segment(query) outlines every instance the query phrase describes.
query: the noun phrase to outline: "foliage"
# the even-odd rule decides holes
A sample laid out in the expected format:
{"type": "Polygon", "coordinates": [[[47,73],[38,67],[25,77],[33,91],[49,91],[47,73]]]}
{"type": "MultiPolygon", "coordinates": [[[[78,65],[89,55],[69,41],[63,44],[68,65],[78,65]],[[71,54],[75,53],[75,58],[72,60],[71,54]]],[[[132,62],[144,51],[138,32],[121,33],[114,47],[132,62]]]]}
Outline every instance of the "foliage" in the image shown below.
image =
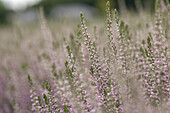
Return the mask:
{"type": "Polygon", "coordinates": [[[7,18],[9,11],[0,0],[0,24],[4,24],[7,23],[7,18]]]}
{"type": "MultiPolygon", "coordinates": [[[[101,21],[95,20],[87,21],[81,11],[80,16],[80,25],[79,23],[75,29],[76,22],[65,19],[63,24],[52,22],[47,23],[46,19],[44,18],[43,9],[40,7],[40,25],[41,31],[34,28],[36,26],[26,28],[22,26],[21,32],[15,32],[17,38],[14,37],[10,39],[2,38],[1,44],[11,44],[13,47],[5,48],[1,47],[3,54],[0,54],[0,56],[3,60],[0,66],[1,71],[0,75],[7,75],[5,76],[1,76],[0,94],[3,94],[2,99],[6,99],[9,104],[4,104],[0,103],[0,110],[3,112],[8,112],[8,109],[18,112],[52,113],[121,113],[125,112],[130,113],[153,113],[157,112],[168,113],[170,83],[169,72],[170,67],[169,54],[169,34],[165,31],[168,25],[163,25],[162,19],[167,17],[162,15],[162,8],[169,9],[169,3],[163,7],[160,0],[156,1],[155,17],[145,18],[148,14],[144,12],[142,16],[140,15],[131,15],[126,18],[121,18],[117,10],[111,10],[109,0],[106,4],[106,21],[104,26],[101,21]],[[23,35],[25,29],[32,32],[28,35],[23,35]],[[20,75],[25,75],[25,73],[31,73],[26,77],[20,75]],[[96,27],[90,28],[96,23],[96,27]],[[24,64],[29,68],[23,68],[24,64]],[[140,26],[136,25],[136,23],[142,24],[140,26]],[[53,44],[57,42],[58,46],[53,44]],[[131,21],[127,21],[129,17],[131,21]],[[32,36],[35,32],[36,36],[32,36]],[[14,52],[9,55],[10,52],[14,52]]],[[[12,34],[4,34],[7,36],[12,34]]],[[[169,13],[165,11],[164,13],[169,13]]]]}

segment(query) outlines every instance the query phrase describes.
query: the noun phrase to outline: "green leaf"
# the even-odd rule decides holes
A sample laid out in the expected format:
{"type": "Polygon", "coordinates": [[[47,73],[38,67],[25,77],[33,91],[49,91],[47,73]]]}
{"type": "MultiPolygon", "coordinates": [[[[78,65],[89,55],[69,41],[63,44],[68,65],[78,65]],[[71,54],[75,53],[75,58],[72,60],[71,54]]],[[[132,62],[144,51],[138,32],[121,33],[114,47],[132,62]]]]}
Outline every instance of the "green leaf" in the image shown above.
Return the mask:
{"type": "Polygon", "coordinates": [[[150,49],[151,46],[150,37],[148,35],[147,42],[150,49]]]}
{"type": "Polygon", "coordinates": [[[104,56],[106,56],[106,48],[104,46],[103,51],[104,56]]]}
{"type": "Polygon", "coordinates": [[[108,91],[109,90],[104,89],[104,94],[107,95],[108,91]]]}
{"type": "Polygon", "coordinates": [[[69,111],[67,107],[68,106],[64,106],[64,112],[68,113],[69,111]]]}
{"type": "Polygon", "coordinates": [[[47,94],[43,94],[43,99],[44,97],[45,104],[49,104],[49,100],[47,96],[45,95],[47,94]]]}
{"type": "Polygon", "coordinates": [[[67,46],[68,53],[70,53],[70,48],[71,47],[67,46]]]}
{"type": "Polygon", "coordinates": [[[32,84],[32,80],[29,74],[28,75],[28,81],[32,87],[33,82],[32,84]]]}
{"type": "Polygon", "coordinates": [[[120,24],[120,28],[124,28],[124,23],[125,25],[124,21],[121,21],[120,24]]]}
{"type": "Polygon", "coordinates": [[[41,97],[39,96],[38,95],[38,100],[40,105],[42,105],[41,97]]]}
{"type": "Polygon", "coordinates": [[[89,70],[90,70],[91,74],[94,74],[94,68],[91,66],[89,70]]]}
{"type": "Polygon", "coordinates": [[[119,106],[119,103],[115,103],[116,108],[120,107],[119,106]]]}
{"type": "Polygon", "coordinates": [[[145,45],[146,44],[144,39],[143,41],[142,39],[142,44],[145,45]]]}
{"type": "Polygon", "coordinates": [[[69,62],[65,61],[65,67],[68,67],[68,63],[69,62]]]}
{"type": "Polygon", "coordinates": [[[56,71],[56,67],[55,63],[53,63],[52,68],[52,72],[54,77],[57,78],[58,78],[58,75],[56,71]]]}
{"type": "Polygon", "coordinates": [[[148,36],[147,41],[148,45],[150,42],[150,37],[148,36]]]}
{"type": "Polygon", "coordinates": [[[51,86],[49,82],[47,80],[46,82],[46,89],[51,92],[51,86]]]}
{"type": "Polygon", "coordinates": [[[109,88],[111,85],[111,79],[109,79],[108,82],[109,88]]]}
{"type": "Polygon", "coordinates": [[[145,54],[148,58],[149,57],[148,52],[145,48],[145,54]]]}

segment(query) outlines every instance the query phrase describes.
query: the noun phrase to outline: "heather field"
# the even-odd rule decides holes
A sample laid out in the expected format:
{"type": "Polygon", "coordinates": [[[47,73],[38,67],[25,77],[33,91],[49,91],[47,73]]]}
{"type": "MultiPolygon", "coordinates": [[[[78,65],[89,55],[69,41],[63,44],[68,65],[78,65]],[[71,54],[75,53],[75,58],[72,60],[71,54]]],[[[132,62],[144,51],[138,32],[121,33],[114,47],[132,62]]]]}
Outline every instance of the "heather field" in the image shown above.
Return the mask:
{"type": "Polygon", "coordinates": [[[89,18],[80,11],[80,19],[75,19],[65,18],[58,20],[47,20],[44,15],[42,7],[39,10],[39,21],[33,24],[13,23],[12,25],[0,27],[0,113],[170,113],[170,107],[170,34],[169,30],[170,20],[170,6],[169,1],[157,0],[155,7],[155,13],[149,13],[138,4],[137,12],[128,11],[124,9],[119,11],[110,8],[110,3],[106,2],[106,7],[105,16],[100,18],[89,18]]]}

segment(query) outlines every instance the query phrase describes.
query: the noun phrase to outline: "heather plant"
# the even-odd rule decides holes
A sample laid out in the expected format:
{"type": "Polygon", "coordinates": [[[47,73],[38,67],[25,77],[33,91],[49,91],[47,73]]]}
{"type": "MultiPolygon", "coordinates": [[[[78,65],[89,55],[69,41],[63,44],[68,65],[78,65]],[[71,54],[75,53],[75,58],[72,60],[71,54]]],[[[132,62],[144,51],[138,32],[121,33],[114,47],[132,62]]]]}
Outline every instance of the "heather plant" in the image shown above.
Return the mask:
{"type": "Polygon", "coordinates": [[[154,105],[158,105],[164,101],[168,101],[169,97],[169,72],[167,68],[168,66],[168,62],[167,49],[168,49],[166,45],[164,45],[166,40],[165,35],[163,35],[162,28],[160,12],[160,1],[157,1],[156,4],[155,28],[153,36],[150,34],[147,39],[147,43],[146,45],[144,40],[143,44],[144,43],[146,47],[143,49],[141,50],[144,52],[145,58],[145,62],[144,66],[145,72],[144,77],[145,87],[147,91],[146,92],[147,97],[148,95],[148,100],[154,105]]]}
{"type": "MultiPolygon", "coordinates": [[[[109,0],[106,4],[106,17],[104,24],[99,20],[86,20],[82,11],[80,14],[80,22],[73,22],[64,18],[62,24],[46,21],[41,7],[40,10],[40,30],[34,26],[32,28],[24,27],[15,32],[14,39],[8,39],[2,38],[0,39],[2,54],[0,52],[0,58],[4,59],[0,65],[1,72],[0,77],[1,84],[0,89],[0,99],[3,99],[0,103],[0,112],[5,113],[11,112],[20,113],[27,113],[31,112],[40,113],[124,113],[169,113],[170,80],[169,63],[170,65],[169,36],[168,30],[169,22],[168,17],[169,5],[169,1],[156,0],[155,11],[155,15],[148,17],[138,0],[136,3],[139,7],[138,12],[146,17],[136,19],[135,15],[126,14],[127,18],[122,18],[123,10],[119,15],[117,10],[111,10],[109,0]],[[2,48],[5,43],[12,44],[7,48],[2,48]],[[11,56],[6,57],[6,54],[9,55],[8,51],[12,52],[11,56]],[[31,73],[26,77],[20,75],[25,75],[27,73],[31,73]],[[35,32],[36,36],[32,36],[35,32]],[[128,21],[128,19],[133,21],[134,22],[128,21]],[[137,21],[140,23],[136,25],[137,21]],[[34,41],[30,38],[33,37],[34,41]],[[75,24],[78,24],[76,28],[75,24]]],[[[2,32],[0,29],[0,36],[4,37],[2,32]]],[[[5,35],[10,37],[9,32],[5,35]]]]}
{"type": "Polygon", "coordinates": [[[90,36],[87,31],[87,28],[85,24],[84,18],[82,13],[80,14],[81,20],[83,33],[85,38],[85,43],[86,47],[89,52],[90,62],[91,60],[91,65],[89,71],[90,69],[90,73],[94,78],[96,83],[94,84],[97,86],[99,95],[101,96],[101,100],[104,105],[105,108],[107,112],[122,112],[121,104],[121,100],[119,99],[119,95],[117,91],[114,86],[115,85],[114,83],[109,76],[110,73],[109,72],[108,73],[109,69],[105,70],[102,66],[102,64],[96,49],[95,44],[95,43],[91,41],[90,36]]]}

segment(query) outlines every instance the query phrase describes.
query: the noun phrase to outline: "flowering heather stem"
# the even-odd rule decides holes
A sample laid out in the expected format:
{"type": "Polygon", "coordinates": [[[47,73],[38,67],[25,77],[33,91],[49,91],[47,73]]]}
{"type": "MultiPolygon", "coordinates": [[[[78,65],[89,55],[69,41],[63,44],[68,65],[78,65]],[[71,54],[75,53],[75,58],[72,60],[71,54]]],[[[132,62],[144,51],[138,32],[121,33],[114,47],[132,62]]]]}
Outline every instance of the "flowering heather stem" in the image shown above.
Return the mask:
{"type": "Polygon", "coordinates": [[[90,36],[87,32],[87,28],[85,24],[84,18],[82,13],[80,14],[81,22],[81,23],[83,34],[85,38],[85,43],[87,50],[88,50],[91,63],[90,70],[90,74],[95,78],[97,87],[98,87],[99,94],[101,95],[101,99],[102,103],[104,106],[107,112],[111,112],[109,111],[116,112],[123,112],[121,106],[121,102],[119,98],[117,96],[116,91],[112,90],[113,87],[110,87],[108,84],[109,78],[107,73],[102,67],[101,63],[99,59],[99,56],[96,49],[94,45],[94,42],[91,41],[90,36]],[[109,102],[112,98],[113,103],[109,103],[109,102]],[[113,109],[109,106],[113,105],[114,108],[113,109]],[[110,91],[112,92],[111,94],[109,93],[110,91]],[[115,94],[116,94],[116,96],[112,95],[115,94]]]}
{"type": "Polygon", "coordinates": [[[29,74],[28,77],[28,81],[30,85],[31,89],[30,88],[30,93],[31,95],[30,96],[32,104],[32,111],[37,113],[38,112],[43,112],[44,113],[43,110],[44,107],[43,106],[39,100],[40,100],[35,91],[35,88],[33,87],[33,83],[31,78],[29,74]]]}
{"type": "Polygon", "coordinates": [[[40,16],[39,14],[40,19],[40,23],[42,31],[42,32],[44,35],[43,34],[45,42],[45,47],[46,45],[47,50],[46,50],[50,58],[50,61],[52,64],[55,63],[55,57],[53,51],[52,53],[53,48],[52,43],[53,37],[51,32],[48,26],[44,16],[43,8],[41,7],[40,6],[39,12],[40,16]]]}
{"type": "Polygon", "coordinates": [[[106,4],[106,10],[107,20],[107,24],[108,38],[108,48],[107,52],[108,52],[109,59],[107,60],[110,60],[106,62],[109,62],[116,63],[117,57],[117,49],[113,39],[112,24],[111,16],[110,9],[110,4],[109,0],[106,4]]]}
{"type": "MultiPolygon", "coordinates": [[[[145,54],[144,56],[145,62],[143,65],[144,73],[143,75],[145,94],[148,104],[149,103],[152,105],[157,106],[164,102],[168,101],[169,97],[169,77],[168,72],[169,72],[167,68],[168,66],[167,58],[166,54],[167,55],[164,49],[165,48],[162,48],[161,52],[159,48],[156,44],[155,46],[155,41],[154,39],[152,40],[151,34],[147,39],[147,46],[141,51],[145,54]]],[[[159,45],[161,46],[163,47],[163,45],[159,45]]]]}
{"type": "Polygon", "coordinates": [[[122,74],[126,75],[127,74],[128,74],[130,69],[132,66],[131,61],[132,63],[132,57],[133,59],[132,54],[133,56],[132,50],[131,39],[131,35],[129,31],[128,25],[125,24],[124,21],[119,21],[119,18],[117,10],[115,10],[115,19],[117,27],[119,38],[118,37],[119,43],[118,57],[118,61],[121,71],[122,69],[122,74]]]}
{"type": "Polygon", "coordinates": [[[117,27],[118,34],[119,38],[118,37],[119,43],[119,48],[117,58],[119,60],[117,60],[120,71],[121,70],[124,80],[123,80],[125,83],[124,87],[126,91],[124,93],[126,94],[126,98],[129,102],[131,101],[135,101],[131,98],[133,98],[131,94],[132,94],[132,90],[133,90],[131,86],[130,87],[130,82],[134,76],[134,70],[133,70],[135,66],[134,65],[134,56],[133,47],[131,39],[132,36],[130,32],[129,33],[129,29],[128,25],[125,24],[124,21],[120,21],[119,18],[117,10],[115,8],[115,19],[117,27]]]}
{"type": "Polygon", "coordinates": [[[103,86],[100,86],[102,87],[98,89],[101,94],[102,92],[102,88],[104,87],[103,84],[104,85],[106,81],[104,75],[102,73],[102,68],[100,62],[99,57],[93,42],[91,41],[90,36],[87,32],[87,28],[85,24],[84,18],[82,12],[80,15],[81,19],[82,27],[83,34],[85,38],[85,43],[86,47],[89,52],[89,55],[91,63],[90,69],[91,73],[92,76],[96,79],[98,87],[101,85],[103,86]]]}
{"type": "Polygon", "coordinates": [[[80,79],[79,77],[80,73],[79,73],[77,68],[75,64],[75,57],[73,55],[69,46],[67,46],[68,60],[70,61],[65,63],[66,69],[67,72],[69,76],[67,77],[70,78],[71,81],[74,86],[77,93],[76,92],[76,96],[77,96],[79,101],[82,103],[82,107],[84,107],[85,111],[90,112],[92,112],[94,110],[95,112],[94,105],[93,106],[90,97],[89,99],[89,94],[86,89],[83,85],[84,84],[80,79]]]}

